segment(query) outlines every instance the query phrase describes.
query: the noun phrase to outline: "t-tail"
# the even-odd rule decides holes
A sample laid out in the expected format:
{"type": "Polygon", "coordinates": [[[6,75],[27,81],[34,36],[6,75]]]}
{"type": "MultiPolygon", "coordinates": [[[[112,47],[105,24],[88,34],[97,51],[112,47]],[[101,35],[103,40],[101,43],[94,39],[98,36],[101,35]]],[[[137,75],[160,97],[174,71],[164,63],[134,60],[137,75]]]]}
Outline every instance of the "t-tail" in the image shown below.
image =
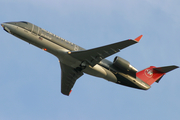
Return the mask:
{"type": "Polygon", "coordinates": [[[137,77],[149,85],[151,85],[155,82],[157,82],[157,84],[160,80],[166,73],[175,69],[179,67],[178,66],[174,66],[175,65],[171,66],[161,67],[150,66],[150,67],[136,73],[136,77],[137,77]]]}

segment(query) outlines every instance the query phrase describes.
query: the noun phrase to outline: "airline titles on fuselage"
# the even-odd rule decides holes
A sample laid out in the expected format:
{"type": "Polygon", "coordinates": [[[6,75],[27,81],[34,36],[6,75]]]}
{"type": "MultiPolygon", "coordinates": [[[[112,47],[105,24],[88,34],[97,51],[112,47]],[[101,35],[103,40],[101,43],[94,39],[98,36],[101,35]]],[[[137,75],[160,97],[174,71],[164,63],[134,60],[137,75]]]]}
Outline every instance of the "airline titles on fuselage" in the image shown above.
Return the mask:
{"type": "Polygon", "coordinates": [[[41,31],[41,36],[50,40],[53,40],[53,36],[55,39],[58,39],[64,42],[66,42],[66,43],[71,45],[72,46],[75,44],[68,41],[67,40],[60,37],[52,33],[41,28],[42,32],[41,31]]]}

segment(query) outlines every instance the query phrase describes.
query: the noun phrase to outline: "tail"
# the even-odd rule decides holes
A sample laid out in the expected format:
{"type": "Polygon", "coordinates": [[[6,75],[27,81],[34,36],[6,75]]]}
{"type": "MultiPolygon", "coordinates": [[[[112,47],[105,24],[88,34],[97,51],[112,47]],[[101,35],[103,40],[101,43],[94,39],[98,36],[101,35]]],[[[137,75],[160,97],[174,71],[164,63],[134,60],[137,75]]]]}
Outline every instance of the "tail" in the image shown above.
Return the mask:
{"type": "Polygon", "coordinates": [[[174,66],[174,65],[172,66],[160,67],[150,66],[150,67],[136,73],[136,76],[143,81],[149,85],[151,85],[155,82],[157,82],[157,84],[160,80],[165,74],[166,73],[177,68],[178,68],[178,66],[174,66]]]}

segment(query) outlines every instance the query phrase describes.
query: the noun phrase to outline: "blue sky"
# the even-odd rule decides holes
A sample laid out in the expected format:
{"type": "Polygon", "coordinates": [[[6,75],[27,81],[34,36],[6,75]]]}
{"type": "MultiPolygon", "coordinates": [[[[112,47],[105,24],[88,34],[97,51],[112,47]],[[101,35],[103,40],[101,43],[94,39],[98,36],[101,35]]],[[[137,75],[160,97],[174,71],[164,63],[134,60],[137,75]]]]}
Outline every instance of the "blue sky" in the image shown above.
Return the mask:
{"type": "MultiPolygon", "coordinates": [[[[0,120],[19,120],[23,119],[30,120],[70,120],[74,119],[79,120],[107,120],[111,119],[118,120],[129,120],[133,119],[144,120],[159,120],[180,119],[179,113],[180,109],[180,93],[179,95],[180,87],[180,69],[177,69],[165,75],[159,84],[154,83],[149,91],[142,91],[118,85],[107,81],[103,79],[94,77],[89,75],[85,75],[78,79],[70,96],[65,96],[60,93],[60,80],[61,74],[60,66],[56,57],[17,38],[7,33],[1,29],[0,32],[1,37],[0,50],[0,115],[0,120]]],[[[144,35],[142,39],[139,43],[122,50],[122,51],[106,59],[113,61],[115,56],[120,56],[127,60],[135,67],[140,70],[153,65],[155,66],[180,65],[180,42],[179,38],[180,26],[180,7],[179,9],[180,1],[176,0],[136,0],[132,1],[128,0],[76,0],[72,1],[62,0],[53,0],[49,1],[41,0],[31,0],[27,1],[21,0],[0,0],[0,22],[17,21],[27,21],[37,25],[84,48],[88,49],[136,37],[142,34],[144,35]]]]}

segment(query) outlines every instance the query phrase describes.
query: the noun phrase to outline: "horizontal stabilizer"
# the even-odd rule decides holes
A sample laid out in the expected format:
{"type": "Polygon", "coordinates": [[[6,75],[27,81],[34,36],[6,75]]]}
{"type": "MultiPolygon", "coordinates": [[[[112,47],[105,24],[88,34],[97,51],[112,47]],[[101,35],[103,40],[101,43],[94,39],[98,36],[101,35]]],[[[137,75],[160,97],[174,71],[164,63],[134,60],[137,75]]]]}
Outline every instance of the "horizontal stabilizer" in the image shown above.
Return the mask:
{"type": "Polygon", "coordinates": [[[169,66],[163,67],[155,68],[153,69],[161,73],[166,73],[180,67],[174,65],[173,66],[169,66]]]}

